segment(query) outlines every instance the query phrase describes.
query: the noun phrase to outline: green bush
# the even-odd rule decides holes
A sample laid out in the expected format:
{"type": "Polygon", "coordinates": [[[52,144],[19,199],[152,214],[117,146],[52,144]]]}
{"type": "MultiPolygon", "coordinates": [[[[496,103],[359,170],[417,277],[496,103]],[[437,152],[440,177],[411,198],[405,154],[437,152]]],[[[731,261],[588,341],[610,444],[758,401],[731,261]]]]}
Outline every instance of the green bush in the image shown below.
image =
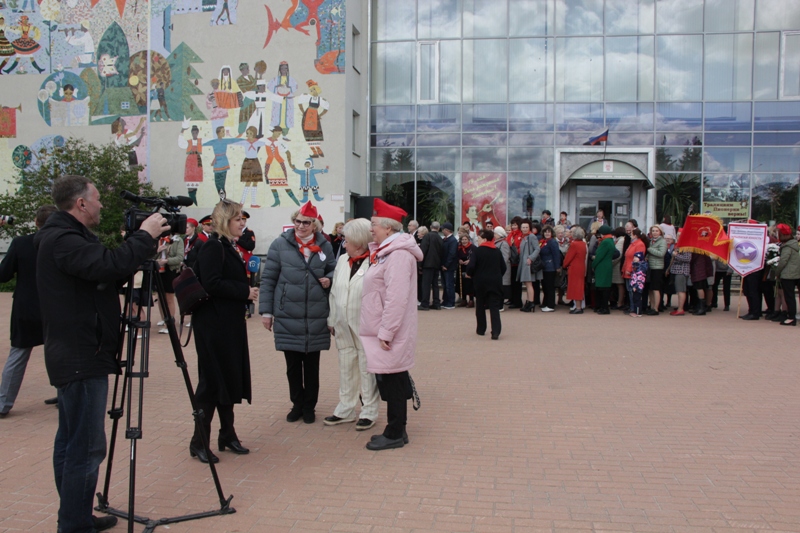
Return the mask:
{"type": "Polygon", "coordinates": [[[38,154],[37,165],[20,171],[10,180],[12,190],[0,195],[0,214],[9,214],[15,216],[15,225],[0,227],[0,236],[9,238],[30,233],[35,230],[34,220],[36,211],[41,205],[52,204],[50,193],[53,181],[59,176],[69,174],[83,175],[93,180],[98,189],[103,207],[99,226],[93,229],[102,243],[113,249],[122,242],[121,229],[124,211],[132,205],[118,194],[125,189],[141,196],[163,196],[168,194],[166,189],[155,190],[151,183],[140,183],[138,177],[139,167],[129,167],[128,148],[113,144],[95,145],[81,139],[69,138],[63,146],[38,154]]]}

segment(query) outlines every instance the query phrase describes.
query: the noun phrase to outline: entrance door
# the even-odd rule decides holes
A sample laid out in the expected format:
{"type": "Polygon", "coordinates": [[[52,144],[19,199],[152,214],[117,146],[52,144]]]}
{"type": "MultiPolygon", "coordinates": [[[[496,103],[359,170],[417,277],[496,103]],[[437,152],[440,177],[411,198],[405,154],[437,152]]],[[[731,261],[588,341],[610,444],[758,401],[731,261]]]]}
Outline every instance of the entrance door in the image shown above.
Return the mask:
{"type": "Polygon", "coordinates": [[[588,230],[598,211],[602,209],[607,224],[613,227],[623,226],[630,217],[631,207],[631,185],[586,185],[578,184],[576,190],[578,212],[576,222],[582,227],[588,230]]]}

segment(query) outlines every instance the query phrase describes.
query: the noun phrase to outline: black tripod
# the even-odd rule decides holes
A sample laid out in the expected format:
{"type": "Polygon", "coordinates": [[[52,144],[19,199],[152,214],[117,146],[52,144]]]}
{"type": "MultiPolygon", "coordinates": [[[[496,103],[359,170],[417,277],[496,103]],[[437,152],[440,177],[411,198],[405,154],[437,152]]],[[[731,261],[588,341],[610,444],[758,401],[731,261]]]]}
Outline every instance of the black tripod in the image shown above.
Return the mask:
{"type": "Polygon", "coordinates": [[[174,319],[169,310],[162,280],[158,273],[158,263],[149,259],[141,269],[143,276],[140,298],[141,310],[145,311],[144,321],[133,315],[134,275],[130,277],[126,290],[118,351],[118,361],[124,372],[119,405],[117,401],[120,379],[119,375],[115,378],[113,398],[109,415],[113,421],[103,493],[97,492],[98,504],[94,509],[128,520],[128,532],[133,533],[133,523],[137,522],[145,525],[144,533],[150,533],[160,525],[234,513],[235,509],[229,506],[234,495],[225,498],[214,463],[208,463],[220,502],[220,508],[216,510],[174,517],[155,519],[138,516],[134,513],[136,472],[137,442],[142,436],[144,381],[149,375],[149,346],[151,323],[151,308],[154,285],[164,321],[168,331],[177,366],[181,369],[192,409],[196,431],[200,434],[207,457],[211,456],[208,442],[202,427],[204,412],[198,408],[174,319]],[[124,405],[128,407],[126,417],[127,426],[125,436],[131,443],[128,508],[126,512],[110,507],[108,498],[118,426],[125,410],[124,405]],[[139,331],[142,335],[138,368],[134,368],[138,336],[139,331]],[[134,403],[134,388],[138,389],[138,397],[134,403]],[[127,346],[123,360],[123,348],[127,346]]]}

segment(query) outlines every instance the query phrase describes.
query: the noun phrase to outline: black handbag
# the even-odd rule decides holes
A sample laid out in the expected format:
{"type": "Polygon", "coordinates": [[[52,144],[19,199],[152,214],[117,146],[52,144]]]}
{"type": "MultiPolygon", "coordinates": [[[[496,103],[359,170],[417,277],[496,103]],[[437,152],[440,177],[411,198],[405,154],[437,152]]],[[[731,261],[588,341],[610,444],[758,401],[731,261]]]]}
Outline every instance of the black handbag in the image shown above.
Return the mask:
{"type": "Polygon", "coordinates": [[[194,272],[190,267],[185,267],[172,282],[181,315],[190,315],[209,299],[209,295],[205,290],[194,272]]]}

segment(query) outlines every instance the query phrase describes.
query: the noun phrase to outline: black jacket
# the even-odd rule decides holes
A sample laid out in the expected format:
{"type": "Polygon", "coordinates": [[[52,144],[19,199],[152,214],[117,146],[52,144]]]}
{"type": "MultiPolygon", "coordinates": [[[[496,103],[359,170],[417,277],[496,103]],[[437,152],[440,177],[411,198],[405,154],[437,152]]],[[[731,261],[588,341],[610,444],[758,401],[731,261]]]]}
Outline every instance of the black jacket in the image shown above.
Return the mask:
{"type": "Polygon", "coordinates": [[[442,241],[443,252],[442,267],[446,267],[449,271],[454,271],[458,265],[457,261],[458,259],[457,255],[458,243],[457,237],[452,234],[449,236],[445,237],[442,241]]]}
{"type": "Polygon", "coordinates": [[[37,281],[45,338],[45,362],[51,384],[58,387],[74,381],[120,373],[116,359],[120,330],[120,305],[116,282],[134,273],[141,264],[155,253],[157,241],[144,231],[136,231],[118,248],[112,251],[102,245],[93,233],[69,213],[59,211],[50,216],[46,223],[35,235],[34,242],[37,249],[37,281]]]}
{"type": "Polygon", "coordinates": [[[438,232],[431,231],[422,238],[420,245],[423,255],[422,268],[433,268],[439,271],[442,265],[443,248],[442,240],[438,232]]]}
{"type": "Polygon", "coordinates": [[[34,246],[34,234],[18,237],[12,240],[5,257],[0,265],[0,282],[9,282],[16,274],[17,280],[16,287],[14,291],[10,325],[11,333],[11,346],[19,348],[29,348],[43,344],[43,335],[40,308],[36,280],[36,250],[34,246]]]}
{"type": "Polygon", "coordinates": [[[506,264],[499,249],[486,246],[478,246],[472,255],[470,263],[467,267],[467,272],[472,278],[476,297],[484,300],[488,305],[495,304],[502,305],[503,295],[502,279],[506,269],[506,264]]]}

